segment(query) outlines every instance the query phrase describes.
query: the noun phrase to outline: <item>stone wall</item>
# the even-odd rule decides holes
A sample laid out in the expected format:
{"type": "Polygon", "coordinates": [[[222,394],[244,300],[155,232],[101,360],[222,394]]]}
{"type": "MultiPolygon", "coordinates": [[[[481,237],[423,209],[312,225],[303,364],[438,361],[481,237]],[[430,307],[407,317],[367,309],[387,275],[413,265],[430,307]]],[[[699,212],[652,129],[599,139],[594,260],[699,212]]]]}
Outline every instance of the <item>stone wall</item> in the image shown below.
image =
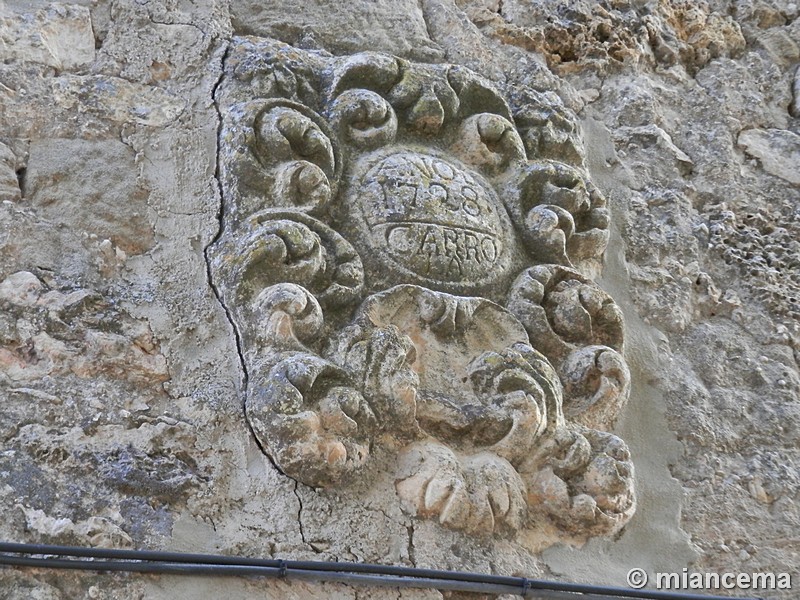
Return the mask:
{"type": "MultiPolygon", "coordinates": [[[[1,540],[132,548],[153,548],[293,559],[362,561],[625,586],[626,571],[789,572],[800,580],[800,7],[777,1],[617,1],[443,0],[355,2],[79,1],[71,4],[9,0],[0,9],[0,471],[1,540]],[[384,249],[372,235],[398,216],[370,222],[387,190],[374,182],[423,182],[428,212],[403,216],[433,226],[429,256],[459,257],[457,278],[444,258],[423,264],[396,253],[427,238],[407,228],[384,249]],[[288,397],[315,409],[299,427],[288,397]],[[440,461],[434,474],[419,466],[431,456],[440,461]],[[459,189],[460,217],[448,203],[459,189]]],[[[440,598],[441,594],[254,580],[58,572],[0,570],[0,598],[440,598]]],[[[764,597],[792,598],[792,592],[763,592],[764,597]]]]}

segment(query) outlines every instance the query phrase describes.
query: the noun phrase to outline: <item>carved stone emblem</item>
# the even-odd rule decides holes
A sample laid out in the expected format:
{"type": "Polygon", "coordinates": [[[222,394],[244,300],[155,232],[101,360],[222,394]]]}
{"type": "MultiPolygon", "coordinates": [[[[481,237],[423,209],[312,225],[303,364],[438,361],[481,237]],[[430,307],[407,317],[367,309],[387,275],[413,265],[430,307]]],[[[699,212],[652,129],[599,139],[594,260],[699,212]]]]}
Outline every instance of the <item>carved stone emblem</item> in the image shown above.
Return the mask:
{"type": "Polygon", "coordinates": [[[407,150],[402,150],[364,160],[364,173],[356,177],[357,186],[346,199],[353,224],[362,224],[356,247],[365,255],[374,255],[375,268],[393,274],[398,281],[411,280],[436,288],[466,288],[490,282],[510,268],[510,250],[503,243],[513,232],[513,227],[494,191],[489,185],[480,181],[478,175],[435,156],[407,150]]]}
{"type": "Polygon", "coordinates": [[[235,39],[215,98],[221,113],[220,152],[224,229],[211,251],[214,278],[237,330],[248,376],[244,414],[263,450],[286,475],[312,487],[346,486],[351,478],[366,475],[376,452],[392,457],[398,501],[410,515],[476,534],[507,533],[545,524],[577,538],[613,533],[625,524],[635,509],[632,463],[625,443],[608,432],[629,397],[629,374],[623,355],[623,316],[611,297],[593,283],[608,239],[606,202],[587,177],[574,121],[550,96],[527,90],[508,90],[511,103],[493,86],[470,71],[451,65],[422,65],[374,52],[331,58],[255,37],[235,39]]]}

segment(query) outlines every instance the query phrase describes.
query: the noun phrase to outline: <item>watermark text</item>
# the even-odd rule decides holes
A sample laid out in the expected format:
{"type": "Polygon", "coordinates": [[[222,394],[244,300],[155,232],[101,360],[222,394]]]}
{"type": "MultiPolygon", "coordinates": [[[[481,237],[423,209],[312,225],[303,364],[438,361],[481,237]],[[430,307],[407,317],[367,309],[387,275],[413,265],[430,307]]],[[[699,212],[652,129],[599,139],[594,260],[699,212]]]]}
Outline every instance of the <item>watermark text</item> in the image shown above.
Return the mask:
{"type": "Polygon", "coordinates": [[[792,590],[792,579],[790,573],[773,573],[769,572],[747,573],[733,573],[693,572],[685,568],[680,572],[663,573],[658,572],[651,578],[645,570],[640,568],[632,568],[627,575],[627,583],[629,587],[636,589],[644,588],[650,582],[657,590],[792,590]]]}

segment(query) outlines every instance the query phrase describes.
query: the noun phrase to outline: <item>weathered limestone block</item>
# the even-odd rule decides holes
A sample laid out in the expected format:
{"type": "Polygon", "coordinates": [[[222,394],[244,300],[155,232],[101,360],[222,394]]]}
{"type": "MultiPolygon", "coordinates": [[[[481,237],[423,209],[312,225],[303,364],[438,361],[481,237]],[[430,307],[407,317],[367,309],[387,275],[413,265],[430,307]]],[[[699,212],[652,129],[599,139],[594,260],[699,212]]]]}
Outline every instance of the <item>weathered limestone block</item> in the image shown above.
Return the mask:
{"type": "Polygon", "coordinates": [[[22,14],[4,13],[0,7],[0,61],[8,62],[31,62],[46,65],[61,71],[75,70],[89,65],[95,60],[95,42],[89,9],[84,6],[70,4],[52,3],[34,13],[22,14]]]}
{"type": "Polygon", "coordinates": [[[40,216],[55,224],[62,222],[62,214],[67,210],[81,229],[103,239],[107,239],[127,254],[142,254],[154,244],[152,227],[148,221],[148,189],[140,179],[132,151],[121,142],[113,140],[98,141],[59,139],[45,139],[31,143],[27,165],[25,192],[27,201],[35,208],[40,216]],[[85,186],[85,180],[103,182],[100,189],[85,186]],[[81,173],[81,178],[67,177],[65,173],[81,173]]]}
{"type": "Polygon", "coordinates": [[[796,185],[800,185],[800,136],[790,131],[775,129],[771,130],[749,129],[739,134],[738,143],[748,154],[759,159],[764,169],[769,173],[796,185]]]}
{"type": "Polygon", "coordinates": [[[113,137],[118,128],[127,124],[162,127],[174,122],[186,109],[186,101],[158,88],[131,82],[114,76],[65,73],[54,77],[29,77],[24,70],[0,63],[0,76],[4,82],[0,89],[0,127],[6,136],[13,138],[29,138],[39,141],[43,138],[98,139],[113,137]]]}
{"type": "Polygon", "coordinates": [[[397,499],[407,514],[471,533],[509,535],[548,523],[575,538],[617,532],[635,511],[632,463],[625,443],[608,432],[628,399],[630,376],[623,355],[623,317],[612,299],[593,283],[609,238],[606,201],[587,176],[575,123],[544,94],[516,89],[512,106],[496,88],[465,68],[443,64],[418,64],[372,51],[333,59],[268,40],[246,37],[233,40],[216,98],[222,117],[220,167],[224,207],[222,236],[209,251],[214,275],[238,330],[249,377],[244,412],[262,448],[285,474],[311,487],[343,486],[371,476],[372,454],[394,456],[397,499]]]}
{"type": "Polygon", "coordinates": [[[84,289],[62,291],[50,289],[32,273],[23,271],[10,275],[0,283],[0,376],[18,386],[33,384],[47,376],[70,375],[86,379],[107,377],[139,384],[164,382],[169,378],[164,357],[160,354],[147,324],[130,317],[97,292],[84,289]]]}
{"type": "Polygon", "coordinates": [[[9,147],[4,144],[0,143],[0,201],[16,201],[20,199],[21,192],[17,175],[17,167],[18,161],[16,157],[9,147]]]}
{"type": "Polygon", "coordinates": [[[504,43],[542,54],[552,69],[563,75],[580,73],[587,65],[607,73],[623,66],[647,62],[670,66],[679,63],[694,73],[716,57],[735,55],[744,49],[746,43],[739,22],[707,2],[690,2],[683,0],[666,0],[652,6],[627,2],[546,1],[508,0],[501,2],[481,0],[458,0],[470,19],[488,35],[504,43]]]}
{"type": "Polygon", "coordinates": [[[255,0],[245,0],[231,4],[231,19],[236,32],[280,39],[297,47],[313,49],[322,47],[340,53],[352,52],[356,49],[370,47],[417,59],[440,59],[444,52],[429,39],[419,2],[415,0],[379,0],[356,6],[346,4],[333,0],[318,0],[313,7],[302,0],[290,0],[279,3],[266,3],[255,0]],[[403,30],[403,36],[396,35],[397,30],[403,30]]]}

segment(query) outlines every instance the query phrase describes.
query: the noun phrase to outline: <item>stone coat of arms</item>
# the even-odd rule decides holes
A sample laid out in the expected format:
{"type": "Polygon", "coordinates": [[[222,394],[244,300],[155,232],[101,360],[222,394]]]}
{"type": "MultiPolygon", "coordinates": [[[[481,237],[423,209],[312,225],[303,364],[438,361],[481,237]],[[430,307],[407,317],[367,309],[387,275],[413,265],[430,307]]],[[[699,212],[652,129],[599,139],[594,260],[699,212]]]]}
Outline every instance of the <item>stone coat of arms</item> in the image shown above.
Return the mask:
{"type": "Polygon", "coordinates": [[[284,474],[312,487],[342,486],[369,471],[373,455],[391,456],[398,500],[410,515],[474,534],[512,533],[542,521],[578,538],[614,533],[634,512],[633,467],[626,444],[609,432],[629,395],[629,372],[623,357],[623,320],[615,301],[594,283],[608,239],[608,212],[603,195],[589,182],[574,118],[550,95],[521,89],[501,91],[466,68],[443,64],[418,64],[372,51],[340,58],[304,51],[270,40],[237,37],[232,44],[216,99],[222,118],[219,155],[223,198],[223,233],[211,249],[213,274],[238,333],[247,372],[245,414],[260,447],[284,474]]]}

